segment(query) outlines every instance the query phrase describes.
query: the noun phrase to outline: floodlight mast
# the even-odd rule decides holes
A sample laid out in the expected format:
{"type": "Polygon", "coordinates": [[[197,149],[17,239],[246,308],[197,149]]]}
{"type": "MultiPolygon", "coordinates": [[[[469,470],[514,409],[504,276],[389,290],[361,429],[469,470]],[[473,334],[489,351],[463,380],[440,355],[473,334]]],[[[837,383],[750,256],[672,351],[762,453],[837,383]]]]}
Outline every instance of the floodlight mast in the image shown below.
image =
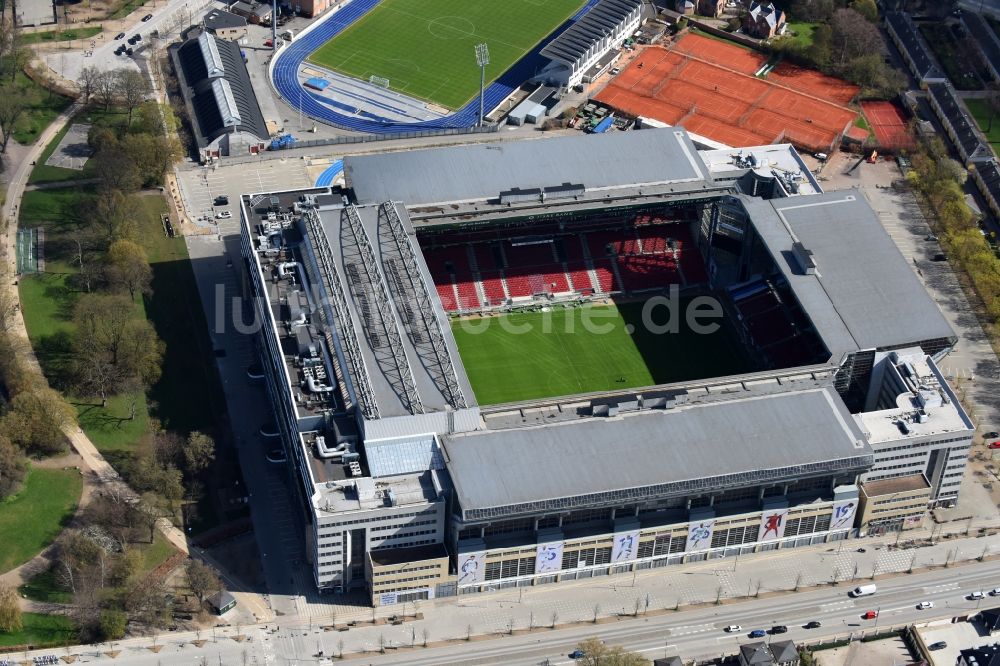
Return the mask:
{"type": "Polygon", "coordinates": [[[484,98],[485,76],[485,69],[489,62],[489,56],[487,44],[484,43],[475,45],[475,52],[477,64],[481,70],[480,102],[479,115],[479,119],[478,126],[482,127],[484,123],[484,98]]]}

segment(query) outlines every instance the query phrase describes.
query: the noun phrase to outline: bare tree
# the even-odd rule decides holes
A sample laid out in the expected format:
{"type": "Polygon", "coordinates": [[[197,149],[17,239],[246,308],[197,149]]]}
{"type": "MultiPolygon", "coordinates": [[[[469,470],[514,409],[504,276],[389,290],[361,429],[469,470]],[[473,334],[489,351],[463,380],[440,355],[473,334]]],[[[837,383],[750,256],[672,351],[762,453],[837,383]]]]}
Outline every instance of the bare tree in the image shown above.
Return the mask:
{"type": "Polygon", "coordinates": [[[146,77],[138,71],[125,68],[121,68],[115,71],[117,94],[119,98],[125,106],[128,115],[127,126],[131,126],[134,111],[150,95],[150,86],[146,77]]]}
{"type": "Polygon", "coordinates": [[[422,644],[426,649],[429,636],[429,631],[426,627],[422,629],[422,644]]]}
{"type": "Polygon", "coordinates": [[[118,92],[118,85],[116,73],[112,71],[105,71],[100,74],[95,83],[94,95],[99,102],[103,107],[107,112],[116,100],[118,92]]]}
{"type": "Polygon", "coordinates": [[[468,624],[466,628],[466,641],[470,641],[473,628],[472,624],[468,624]]]}
{"type": "Polygon", "coordinates": [[[101,74],[102,71],[93,66],[83,67],[80,77],[77,81],[81,96],[83,97],[83,105],[89,105],[92,96],[98,91],[101,74]]]}
{"type": "Polygon", "coordinates": [[[552,615],[549,618],[550,625],[549,625],[552,629],[556,629],[556,623],[559,619],[559,615],[556,611],[552,611],[552,615]]]}
{"type": "Polygon", "coordinates": [[[593,608],[593,623],[597,624],[596,623],[601,611],[601,607],[600,604],[595,604],[593,608]]]}

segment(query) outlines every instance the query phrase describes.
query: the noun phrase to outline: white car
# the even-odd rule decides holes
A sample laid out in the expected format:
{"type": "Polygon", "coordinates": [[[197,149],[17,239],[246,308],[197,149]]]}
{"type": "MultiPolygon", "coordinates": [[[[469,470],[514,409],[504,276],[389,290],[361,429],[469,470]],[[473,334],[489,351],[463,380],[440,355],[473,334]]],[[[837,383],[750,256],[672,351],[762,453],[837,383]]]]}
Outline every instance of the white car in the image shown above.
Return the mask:
{"type": "Polygon", "coordinates": [[[218,213],[215,215],[216,219],[228,219],[232,218],[232,212],[230,211],[222,211],[218,213]]]}
{"type": "Polygon", "coordinates": [[[739,625],[730,625],[725,627],[724,631],[728,633],[738,633],[742,632],[742,627],[739,625]]]}
{"type": "Polygon", "coordinates": [[[934,603],[931,601],[922,601],[917,604],[917,609],[923,610],[925,609],[929,609],[934,607],[934,603]]]}
{"type": "Polygon", "coordinates": [[[972,600],[979,600],[984,598],[985,594],[981,591],[975,591],[967,594],[967,599],[972,600]]]}
{"type": "Polygon", "coordinates": [[[994,588],[989,592],[990,596],[1000,596],[1000,588],[994,588]]]}

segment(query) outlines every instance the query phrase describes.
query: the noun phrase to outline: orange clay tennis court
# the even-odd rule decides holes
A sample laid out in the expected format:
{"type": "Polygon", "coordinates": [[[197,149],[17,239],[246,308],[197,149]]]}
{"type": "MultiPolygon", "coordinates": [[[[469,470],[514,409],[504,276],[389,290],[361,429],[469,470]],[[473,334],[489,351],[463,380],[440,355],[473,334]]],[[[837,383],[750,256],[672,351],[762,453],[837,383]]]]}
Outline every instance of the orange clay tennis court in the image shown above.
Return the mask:
{"type": "Polygon", "coordinates": [[[907,130],[907,120],[902,110],[898,105],[891,102],[862,102],[862,109],[881,147],[885,149],[911,149],[915,147],[914,140],[907,130]]]}
{"type": "Polygon", "coordinates": [[[857,93],[857,87],[806,70],[800,78],[795,70],[786,70],[780,83],[752,76],[765,62],[763,57],[745,49],[690,33],[678,41],[672,50],[656,47],[648,47],[595,98],[599,101],[628,115],[649,117],[672,125],[680,125],[692,132],[734,147],[768,144],[778,141],[788,141],[812,151],[829,150],[856,117],[856,112],[841,105],[857,93]],[[835,95],[835,100],[798,90],[793,85],[799,78],[814,89],[835,95]]]}

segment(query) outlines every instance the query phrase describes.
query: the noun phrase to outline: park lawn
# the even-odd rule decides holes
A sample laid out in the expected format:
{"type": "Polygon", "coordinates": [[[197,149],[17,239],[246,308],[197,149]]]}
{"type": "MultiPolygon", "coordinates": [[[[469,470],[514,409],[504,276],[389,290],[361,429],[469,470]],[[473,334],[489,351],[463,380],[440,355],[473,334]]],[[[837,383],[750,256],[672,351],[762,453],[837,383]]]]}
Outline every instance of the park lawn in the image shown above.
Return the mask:
{"type": "Polygon", "coordinates": [[[55,30],[31,33],[22,33],[22,40],[24,44],[48,43],[50,42],[69,41],[77,39],[83,39],[95,36],[102,31],[102,25],[95,25],[63,30],[55,30]]]}
{"type": "Polygon", "coordinates": [[[36,102],[32,104],[18,122],[12,136],[15,141],[23,145],[32,144],[45,129],[60,113],[71,105],[73,99],[47,90],[35,82],[22,72],[18,72],[15,80],[16,86],[25,91],[33,91],[37,98],[36,102]]]}
{"type": "Polygon", "coordinates": [[[0,647],[9,647],[27,645],[31,645],[36,648],[60,646],[77,643],[77,631],[73,621],[62,615],[46,615],[34,613],[23,613],[22,617],[23,627],[21,631],[10,633],[0,632],[0,647]]]}
{"type": "Polygon", "coordinates": [[[1000,147],[1000,114],[995,115],[991,120],[991,115],[987,101],[983,99],[966,98],[964,101],[967,107],[974,118],[979,128],[986,137],[989,143],[993,145],[996,151],[1000,147]]]}
{"type": "Polygon", "coordinates": [[[452,109],[460,108],[479,92],[480,70],[476,63],[474,46],[483,42],[488,45],[490,60],[485,73],[487,85],[494,81],[581,8],[583,0],[509,0],[499,3],[488,0],[384,0],[372,10],[311,54],[308,59],[316,64],[362,80],[375,76],[388,79],[390,89],[452,109]]]}
{"type": "Polygon", "coordinates": [[[26,562],[39,553],[55,539],[75,512],[82,491],[82,480],[79,469],[48,469],[33,467],[29,471],[24,484],[19,493],[0,502],[0,557],[0,572],[6,572],[26,562]]]}
{"type": "MultiPolygon", "coordinates": [[[[462,360],[478,402],[486,405],[581,393],[632,388],[744,372],[750,366],[739,353],[737,345],[723,329],[708,335],[696,334],[682,325],[677,333],[656,334],[642,324],[643,302],[628,302],[613,306],[590,306],[554,309],[548,312],[527,312],[506,314],[499,317],[455,319],[452,326],[462,360]]],[[[656,314],[658,323],[665,323],[662,311],[656,314]]],[[[682,300],[681,312],[687,302],[682,300]]]]}
{"type": "Polygon", "coordinates": [[[787,26],[786,39],[794,42],[803,47],[812,47],[815,31],[818,24],[806,22],[790,22],[786,24],[787,26]]]}

